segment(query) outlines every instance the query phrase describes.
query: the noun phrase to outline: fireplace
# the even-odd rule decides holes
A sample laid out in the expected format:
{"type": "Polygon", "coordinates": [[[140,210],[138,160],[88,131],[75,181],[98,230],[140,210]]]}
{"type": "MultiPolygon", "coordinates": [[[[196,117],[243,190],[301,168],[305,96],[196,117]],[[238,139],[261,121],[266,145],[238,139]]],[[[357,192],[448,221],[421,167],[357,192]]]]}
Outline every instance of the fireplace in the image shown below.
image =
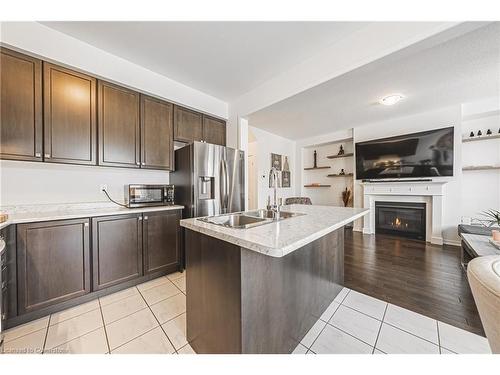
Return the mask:
{"type": "Polygon", "coordinates": [[[393,202],[377,201],[375,204],[375,232],[394,235],[422,240],[426,240],[426,207],[425,203],[393,202]]]}

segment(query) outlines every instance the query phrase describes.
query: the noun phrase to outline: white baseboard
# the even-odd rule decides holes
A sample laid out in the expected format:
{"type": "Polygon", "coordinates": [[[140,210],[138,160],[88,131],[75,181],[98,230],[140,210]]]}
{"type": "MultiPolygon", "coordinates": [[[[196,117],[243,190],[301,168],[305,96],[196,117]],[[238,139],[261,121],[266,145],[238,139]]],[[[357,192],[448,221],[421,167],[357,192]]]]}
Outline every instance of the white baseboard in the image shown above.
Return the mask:
{"type": "Polygon", "coordinates": [[[444,244],[448,245],[461,247],[461,241],[459,240],[443,240],[444,244]]]}

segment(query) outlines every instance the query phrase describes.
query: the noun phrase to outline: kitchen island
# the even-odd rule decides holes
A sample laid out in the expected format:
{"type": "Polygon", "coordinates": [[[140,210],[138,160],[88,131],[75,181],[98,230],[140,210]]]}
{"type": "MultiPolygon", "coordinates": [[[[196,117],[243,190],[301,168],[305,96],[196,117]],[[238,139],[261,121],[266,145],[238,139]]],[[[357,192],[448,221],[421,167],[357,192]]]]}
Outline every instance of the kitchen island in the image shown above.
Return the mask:
{"type": "Polygon", "coordinates": [[[344,249],[344,226],[368,213],[366,209],[323,206],[292,205],[283,207],[283,211],[296,213],[300,215],[245,229],[227,227],[195,219],[183,219],[180,224],[185,228],[187,316],[187,339],[197,353],[291,353],[343,287],[344,249]]]}

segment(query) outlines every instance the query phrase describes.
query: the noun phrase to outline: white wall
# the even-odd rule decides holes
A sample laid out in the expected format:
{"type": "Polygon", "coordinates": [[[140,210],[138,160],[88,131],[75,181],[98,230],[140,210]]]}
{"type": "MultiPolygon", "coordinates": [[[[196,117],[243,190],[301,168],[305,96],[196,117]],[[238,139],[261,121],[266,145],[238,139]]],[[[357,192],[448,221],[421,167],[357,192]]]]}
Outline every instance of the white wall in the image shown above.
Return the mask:
{"type": "MultiPolygon", "coordinates": [[[[1,22],[0,40],[3,45],[32,54],[44,59],[82,70],[104,79],[189,107],[227,119],[228,107],[226,102],[213,97],[92,46],[79,40],[35,22],[1,22]]],[[[114,168],[94,167],[10,161],[0,161],[1,193],[1,205],[43,203],[57,203],[101,201],[106,199],[99,190],[99,184],[107,184],[109,192],[118,199],[123,199],[124,192],[123,185],[131,183],[169,183],[169,172],[114,168]]]]}
{"type": "Polygon", "coordinates": [[[110,195],[116,200],[123,201],[124,197],[124,186],[131,183],[152,183],[165,184],[169,182],[169,173],[164,171],[138,170],[123,168],[97,167],[14,161],[4,161],[0,162],[1,173],[0,186],[0,205],[40,204],[49,203],[70,203],[107,201],[107,197],[99,190],[100,184],[107,184],[110,195]]]}
{"type": "MultiPolygon", "coordinates": [[[[488,170],[484,171],[464,171],[462,178],[462,194],[461,198],[462,204],[461,214],[465,223],[471,220],[482,218],[481,212],[490,209],[500,210],[500,170],[488,170]]],[[[479,129],[485,136],[488,128],[495,134],[500,134],[500,105],[499,98],[492,98],[484,100],[462,104],[462,135],[467,139],[472,130],[476,136],[479,129]]],[[[495,165],[500,166],[500,139],[462,143],[462,162],[463,166],[495,165]]]]}
{"type": "Polygon", "coordinates": [[[265,208],[267,201],[267,197],[270,196],[272,201],[273,197],[273,189],[269,189],[269,171],[271,167],[271,153],[281,154],[288,157],[291,173],[291,188],[278,188],[278,197],[284,198],[295,196],[295,190],[294,181],[296,177],[294,169],[295,161],[295,142],[291,140],[281,137],[254,127],[249,126],[249,129],[255,137],[255,145],[251,146],[258,148],[257,157],[257,174],[258,208],[265,208]]]}
{"type": "Polygon", "coordinates": [[[258,178],[259,174],[258,167],[258,146],[256,140],[249,140],[248,144],[247,167],[248,174],[247,185],[248,189],[247,198],[247,209],[251,210],[259,208],[258,205],[258,178]]]}

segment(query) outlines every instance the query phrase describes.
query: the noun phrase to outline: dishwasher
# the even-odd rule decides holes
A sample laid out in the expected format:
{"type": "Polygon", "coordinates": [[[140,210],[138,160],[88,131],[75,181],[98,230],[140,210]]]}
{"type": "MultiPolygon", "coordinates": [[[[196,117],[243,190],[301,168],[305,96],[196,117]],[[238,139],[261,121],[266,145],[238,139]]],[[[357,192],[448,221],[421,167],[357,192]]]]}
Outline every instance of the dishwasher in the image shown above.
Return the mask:
{"type": "Polygon", "coordinates": [[[4,306],[5,299],[4,294],[6,291],[6,279],[5,281],[6,276],[7,260],[6,248],[7,248],[5,240],[1,235],[0,238],[0,283],[1,287],[0,298],[0,353],[3,353],[3,342],[4,338],[3,331],[3,327],[5,315],[4,306]]]}

